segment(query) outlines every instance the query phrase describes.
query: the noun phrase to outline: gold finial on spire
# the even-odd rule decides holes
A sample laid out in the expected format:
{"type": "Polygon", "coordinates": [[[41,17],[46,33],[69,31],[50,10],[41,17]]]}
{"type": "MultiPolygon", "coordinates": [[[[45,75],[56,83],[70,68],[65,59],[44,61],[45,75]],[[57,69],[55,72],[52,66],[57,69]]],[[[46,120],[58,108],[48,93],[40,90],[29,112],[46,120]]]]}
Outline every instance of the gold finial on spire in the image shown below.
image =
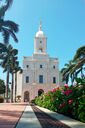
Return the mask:
{"type": "Polygon", "coordinates": [[[40,19],[40,22],[39,31],[42,31],[42,23],[40,19]]]}

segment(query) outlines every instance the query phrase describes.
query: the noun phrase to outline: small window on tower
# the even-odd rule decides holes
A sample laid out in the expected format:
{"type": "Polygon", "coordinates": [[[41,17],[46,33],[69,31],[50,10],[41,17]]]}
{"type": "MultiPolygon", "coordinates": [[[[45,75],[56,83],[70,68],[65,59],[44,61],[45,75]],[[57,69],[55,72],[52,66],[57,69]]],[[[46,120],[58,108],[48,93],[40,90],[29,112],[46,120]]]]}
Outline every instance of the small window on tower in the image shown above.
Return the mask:
{"type": "Polygon", "coordinates": [[[42,43],[42,41],[39,42],[42,43]]]}

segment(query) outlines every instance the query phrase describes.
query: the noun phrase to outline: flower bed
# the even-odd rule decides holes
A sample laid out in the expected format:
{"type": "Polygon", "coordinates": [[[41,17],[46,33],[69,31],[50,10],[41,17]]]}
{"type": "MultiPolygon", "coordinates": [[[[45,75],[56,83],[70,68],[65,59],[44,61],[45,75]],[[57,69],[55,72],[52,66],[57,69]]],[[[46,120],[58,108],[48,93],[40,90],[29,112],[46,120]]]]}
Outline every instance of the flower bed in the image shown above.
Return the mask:
{"type": "Polygon", "coordinates": [[[73,86],[68,86],[67,84],[62,87],[63,88],[59,87],[59,86],[51,91],[51,90],[44,94],[43,94],[39,97],[35,99],[35,104],[40,106],[43,107],[47,108],[56,112],[58,112],[71,117],[75,119],[77,119],[83,122],[85,122],[85,79],[83,78],[84,79],[77,78],[76,81],[77,81],[75,85],[73,86]]]}

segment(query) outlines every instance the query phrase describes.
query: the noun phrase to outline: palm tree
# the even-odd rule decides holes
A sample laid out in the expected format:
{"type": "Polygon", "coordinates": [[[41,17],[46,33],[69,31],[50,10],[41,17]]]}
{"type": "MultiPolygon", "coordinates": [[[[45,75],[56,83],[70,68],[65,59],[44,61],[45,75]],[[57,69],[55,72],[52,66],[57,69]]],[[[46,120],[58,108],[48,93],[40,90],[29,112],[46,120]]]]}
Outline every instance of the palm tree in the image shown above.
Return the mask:
{"type": "Polygon", "coordinates": [[[68,84],[69,79],[69,75],[67,74],[63,74],[65,73],[67,68],[62,68],[61,71],[62,77],[62,81],[66,81],[66,84],[68,84]]]}
{"type": "Polygon", "coordinates": [[[13,48],[10,44],[7,48],[4,44],[0,44],[0,48],[4,47],[5,51],[2,52],[3,57],[2,58],[1,66],[4,68],[4,72],[7,72],[6,83],[6,102],[8,102],[8,96],[9,82],[9,74],[12,69],[12,67],[14,64],[13,58],[14,59],[16,60],[17,51],[18,50],[14,49],[13,48]]]}
{"type": "Polygon", "coordinates": [[[64,67],[61,71],[63,78],[62,76],[62,81],[66,81],[66,84],[68,84],[69,78],[70,76],[71,80],[71,84],[73,85],[74,77],[74,75],[71,75],[71,72],[73,68],[73,67],[76,65],[72,63],[72,60],[70,60],[68,64],[67,62],[65,65],[65,69],[64,67]]]}
{"type": "Polygon", "coordinates": [[[85,46],[80,47],[78,50],[77,50],[75,55],[73,59],[73,62],[76,62],[76,64],[72,71],[73,74],[76,70],[77,74],[81,72],[82,74],[83,70],[83,67],[85,63],[85,46]]]}
{"type": "Polygon", "coordinates": [[[11,5],[13,0],[6,0],[6,2],[7,4],[1,7],[0,10],[0,32],[1,32],[3,36],[4,42],[6,45],[9,43],[9,38],[11,35],[15,42],[18,42],[18,40],[15,34],[16,33],[18,32],[19,28],[18,29],[18,24],[15,23],[15,22],[8,20],[5,21],[4,18],[5,14],[7,10],[10,6],[11,5]]]}
{"type": "Polygon", "coordinates": [[[15,67],[16,64],[20,62],[17,62],[17,57],[14,57],[17,55],[18,51],[15,49],[14,48],[15,52],[15,55],[12,56],[12,61],[10,71],[11,75],[12,74],[11,87],[11,102],[13,102],[13,92],[14,80],[15,67]]]}

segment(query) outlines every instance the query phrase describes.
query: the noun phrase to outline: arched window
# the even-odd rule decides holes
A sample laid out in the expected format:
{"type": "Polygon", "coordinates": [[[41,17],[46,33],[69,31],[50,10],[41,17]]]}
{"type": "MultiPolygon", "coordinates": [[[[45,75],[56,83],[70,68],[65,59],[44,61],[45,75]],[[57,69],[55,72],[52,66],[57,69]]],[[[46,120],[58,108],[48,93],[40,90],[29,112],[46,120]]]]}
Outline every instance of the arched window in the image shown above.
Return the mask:
{"type": "Polygon", "coordinates": [[[30,92],[26,91],[24,93],[24,102],[30,101],[29,100],[29,93],[30,92]]]}

